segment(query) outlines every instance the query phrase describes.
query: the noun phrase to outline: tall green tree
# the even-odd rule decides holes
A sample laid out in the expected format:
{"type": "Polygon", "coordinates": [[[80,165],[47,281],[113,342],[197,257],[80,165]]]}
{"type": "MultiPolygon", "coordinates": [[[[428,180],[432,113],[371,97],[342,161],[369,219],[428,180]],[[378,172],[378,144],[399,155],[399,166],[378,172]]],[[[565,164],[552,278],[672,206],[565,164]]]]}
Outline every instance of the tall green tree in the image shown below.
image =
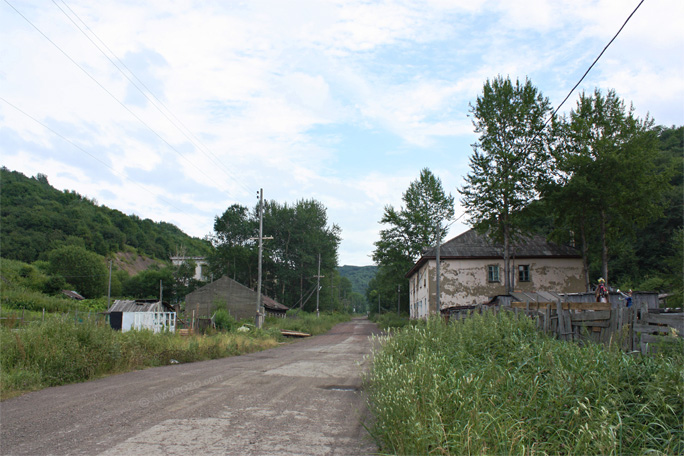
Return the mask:
{"type": "Polygon", "coordinates": [[[473,146],[474,152],[470,159],[471,170],[465,178],[466,184],[460,189],[461,201],[471,222],[478,231],[486,233],[504,245],[504,280],[506,290],[511,291],[510,262],[512,241],[522,225],[518,215],[531,202],[538,198],[540,183],[548,172],[550,136],[544,125],[551,111],[550,103],[527,78],[524,83],[517,79],[514,85],[510,79],[499,76],[484,83],[483,91],[470,110],[478,140],[473,146]]]}
{"type": "MultiPolygon", "coordinates": [[[[264,236],[273,237],[263,242],[263,265],[262,280],[263,292],[287,306],[300,306],[317,284],[319,254],[321,259],[321,275],[325,278],[333,277],[337,263],[337,255],[340,239],[340,228],[335,224],[329,225],[325,206],[316,200],[299,200],[295,204],[281,203],[273,200],[264,202],[263,227],[264,236]]],[[[258,206],[252,211],[241,205],[233,205],[215,220],[213,242],[216,250],[209,260],[210,268],[216,277],[225,274],[254,289],[257,282],[257,271],[258,253],[255,239],[258,235],[258,206]]],[[[322,280],[319,300],[327,304],[334,297],[326,282],[322,280]]],[[[306,301],[305,310],[315,310],[315,297],[306,301]]],[[[338,301],[333,299],[332,308],[338,301]]]]}
{"type": "Polygon", "coordinates": [[[408,287],[404,276],[420,256],[422,251],[434,243],[438,228],[442,239],[448,231],[442,222],[454,217],[454,197],[445,193],[441,181],[428,168],[421,170],[419,178],[411,183],[401,198],[406,206],[396,209],[390,205],[386,206],[380,223],[389,226],[380,231],[380,239],[374,243],[373,259],[379,267],[375,283],[382,294],[388,297],[398,293],[408,309],[408,287]]]}
{"type": "Polygon", "coordinates": [[[581,234],[584,255],[588,253],[589,236],[597,236],[600,252],[601,274],[608,284],[610,252],[621,251],[621,257],[632,256],[631,262],[636,269],[636,257],[633,251],[634,236],[638,227],[642,227],[662,214],[664,201],[663,196],[669,187],[670,170],[657,165],[660,154],[657,133],[650,118],[642,120],[634,116],[634,107],[626,108],[625,104],[612,89],[605,96],[597,88],[593,94],[582,93],[576,107],[570,113],[557,162],[562,189],[558,198],[567,218],[581,234]]]}
{"type": "Polygon", "coordinates": [[[63,277],[67,283],[73,287],[73,289],[87,298],[95,298],[103,296],[107,292],[108,274],[104,257],[77,246],[64,246],[50,252],[48,256],[49,268],[51,273],[63,277]]]}

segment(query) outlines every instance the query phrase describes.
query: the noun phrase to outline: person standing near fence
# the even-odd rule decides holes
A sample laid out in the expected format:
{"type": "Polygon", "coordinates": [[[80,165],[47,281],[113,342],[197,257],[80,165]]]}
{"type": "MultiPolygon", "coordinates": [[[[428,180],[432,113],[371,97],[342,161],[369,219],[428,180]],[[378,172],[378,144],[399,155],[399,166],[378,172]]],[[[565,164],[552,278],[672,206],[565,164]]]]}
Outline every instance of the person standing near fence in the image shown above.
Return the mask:
{"type": "Polygon", "coordinates": [[[598,285],[595,292],[596,300],[596,302],[609,302],[608,299],[609,294],[608,293],[608,289],[606,288],[605,281],[603,278],[599,278],[598,281],[598,285]]]}

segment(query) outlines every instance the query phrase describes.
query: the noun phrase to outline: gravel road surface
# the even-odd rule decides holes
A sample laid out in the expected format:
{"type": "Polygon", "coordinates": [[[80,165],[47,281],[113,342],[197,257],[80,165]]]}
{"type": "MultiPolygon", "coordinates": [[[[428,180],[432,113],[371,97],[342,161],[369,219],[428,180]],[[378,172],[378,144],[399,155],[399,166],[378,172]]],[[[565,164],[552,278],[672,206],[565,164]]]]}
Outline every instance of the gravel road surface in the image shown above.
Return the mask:
{"type": "Polygon", "coordinates": [[[0,406],[0,453],[4,455],[45,455],[49,454],[98,455],[362,455],[375,453],[376,447],[362,425],[368,417],[361,385],[361,374],[369,362],[363,358],[370,352],[370,334],[378,332],[377,327],[367,320],[356,319],[339,325],[326,334],[258,353],[197,363],[173,365],[118,375],[84,383],[50,388],[5,401],[0,406]]]}

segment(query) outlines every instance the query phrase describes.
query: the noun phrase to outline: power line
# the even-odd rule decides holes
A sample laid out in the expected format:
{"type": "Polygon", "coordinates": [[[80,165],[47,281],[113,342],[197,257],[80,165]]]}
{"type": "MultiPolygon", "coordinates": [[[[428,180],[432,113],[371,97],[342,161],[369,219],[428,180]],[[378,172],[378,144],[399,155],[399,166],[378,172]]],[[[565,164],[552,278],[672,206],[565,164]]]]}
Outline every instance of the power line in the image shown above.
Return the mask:
{"type": "Polygon", "coordinates": [[[55,0],[52,1],[55,5],[73,24],[114,66],[165,118],[206,156],[214,163],[220,167],[227,176],[247,191],[251,191],[226,168],[217,156],[203,143],[192,133],[154,93],[151,89],[144,84],[136,75],[111,49],[78,15],[64,0],[61,0],[64,5],[78,20],[102,45],[116,60],[116,62],[96,43],[92,39],[55,0]],[[130,74],[147,92],[141,89],[139,85],[118,65],[117,62],[127,70],[130,74]],[[148,93],[153,97],[156,103],[146,94],[148,93]],[[160,105],[165,109],[163,110],[158,106],[160,105]]]}
{"type": "Polygon", "coordinates": [[[4,0],[8,5],[57,49],[70,61],[92,80],[113,99],[162,141],[170,148],[208,179],[221,188],[221,186],[212,179],[179,151],[156,131],[144,121],[123,103],[119,100],[93,76],[79,64],[67,53],[63,50],[43,32],[18,10],[7,0],[4,0]]]}
{"type": "Polygon", "coordinates": [[[621,32],[645,0],[641,0],[637,6],[627,18],[617,32],[600,53],[578,81],[569,92],[567,95],[554,111],[548,120],[543,124],[542,131],[546,126],[551,120],[555,116],[562,106],[568,99],[574,91],[581,83],[609,47],[621,32]]]}
{"type": "Polygon", "coordinates": [[[0,95],[0,100],[43,127],[74,147],[92,158],[111,170],[116,175],[121,178],[138,186],[148,193],[159,199],[170,207],[175,209],[179,212],[189,217],[193,216],[176,206],[170,201],[165,199],[165,198],[155,194],[139,183],[119,174],[113,167],[93,154],[84,149],[77,144],[42,122],[24,111],[1,96],[0,95]]]}

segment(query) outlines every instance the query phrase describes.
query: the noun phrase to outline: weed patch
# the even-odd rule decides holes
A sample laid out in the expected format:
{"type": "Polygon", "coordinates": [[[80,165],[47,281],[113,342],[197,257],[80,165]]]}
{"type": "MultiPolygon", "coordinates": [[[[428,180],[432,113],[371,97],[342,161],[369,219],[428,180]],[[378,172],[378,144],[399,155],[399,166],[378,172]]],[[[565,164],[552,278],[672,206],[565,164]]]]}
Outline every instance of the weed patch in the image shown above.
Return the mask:
{"type": "Polygon", "coordinates": [[[123,333],[114,330],[100,322],[86,321],[77,324],[73,318],[55,316],[43,322],[37,321],[15,329],[0,326],[0,393],[3,399],[16,395],[20,392],[36,390],[46,387],[85,381],[105,375],[149,367],[169,364],[174,360],[181,363],[212,359],[253,352],[273,347],[278,344],[277,339],[266,333],[245,335],[236,333],[219,333],[207,336],[182,337],[173,333],[153,333],[149,331],[130,331],[123,333]]]}
{"type": "Polygon", "coordinates": [[[380,340],[381,346],[373,355],[373,366],[366,380],[370,408],[376,420],[370,431],[385,452],[399,454],[642,454],[649,452],[672,454],[684,454],[684,370],[684,355],[648,357],[635,356],[594,344],[580,345],[555,340],[537,331],[533,320],[503,313],[479,315],[448,325],[438,319],[406,328],[380,340]]]}

